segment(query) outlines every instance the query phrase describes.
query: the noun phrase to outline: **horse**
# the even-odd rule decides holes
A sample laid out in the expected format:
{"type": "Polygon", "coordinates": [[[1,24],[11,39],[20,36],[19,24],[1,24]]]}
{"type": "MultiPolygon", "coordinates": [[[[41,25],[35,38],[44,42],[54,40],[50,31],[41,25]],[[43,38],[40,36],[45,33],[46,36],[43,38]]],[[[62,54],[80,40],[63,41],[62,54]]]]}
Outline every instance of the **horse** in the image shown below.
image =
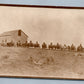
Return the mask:
{"type": "Polygon", "coordinates": [[[14,44],[13,42],[7,42],[7,47],[11,47],[15,45],[14,44]]]}
{"type": "Polygon", "coordinates": [[[40,48],[40,45],[37,40],[35,44],[34,43],[34,48],[40,48]]]}
{"type": "Polygon", "coordinates": [[[62,50],[68,50],[68,47],[65,43],[63,47],[62,45],[62,50]]]}
{"type": "Polygon", "coordinates": [[[48,44],[48,48],[50,49],[53,49],[53,44],[51,42],[49,46],[48,44]]]}
{"type": "Polygon", "coordinates": [[[18,41],[16,45],[18,46],[16,47],[21,47],[21,45],[22,45],[20,41],[18,41]]]}
{"type": "Polygon", "coordinates": [[[47,44],[44,42],[43,41],[42,48],[42,49],[46,49],[47,48],[47,44]]]}
{"type": "Polygon", "coordinates": [[[76,48],[72,43],[71,47],[72,48],[69,50],[74,51],[76,50],[76,48]]]}
{"type": "Polygon", "coordinates": [[[77,47],[77,51],[83,51],[83,46],[81,44],[77,47]]]}
{"type": "Polygon", "coordinates": [[[31,40],[27,45],[29,47],[33,48],[34,46],[34,45],[31,40]]]}
{"type": "Polygon", "coordinates": [[[53,45],[52,42],[48,45],[49,50],[50,49],[56,49],[57,48],[56,45],[53,45]]]}
{"type": "Polygon", "coordinates": [[[56,49],[62,49],[62,46],[58,43],[57,42],[56,49]]]}
{"type": "Polygon", "coordinates": [[[23,42],[21,46],[23,47],[27,47],[27,43],[28,45],[27,40],[24,44],[23,42]]]}

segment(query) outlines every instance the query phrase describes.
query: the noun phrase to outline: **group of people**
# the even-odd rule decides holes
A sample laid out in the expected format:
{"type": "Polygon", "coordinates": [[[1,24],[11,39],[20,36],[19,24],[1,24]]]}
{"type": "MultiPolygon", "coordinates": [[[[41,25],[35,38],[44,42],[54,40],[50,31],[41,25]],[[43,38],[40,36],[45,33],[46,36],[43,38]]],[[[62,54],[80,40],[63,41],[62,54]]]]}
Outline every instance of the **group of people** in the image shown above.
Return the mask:
{"type": "Polygon", "coordinates": [[[58,43],[55,45],[53,45],[52,41],[48,46],[44,43],[42,44],[42,48],[54,49],[58,50],[62,50],[75,51],[84,51],[84,49],[82,45],[81,43],[79,46],[76,47],[73,43],[70,47],[70,45],[65,45],[67,44],[62,45],[58,43]]]}
{"type": "MultiPolygon", "coordinates": [[[[84,49],[81,43],[77,48],[73,43],[70,47],[70,45],[65,45],[67,44],[62,45],[58,43],[55,45],[51,42],[48,46],[44,41],[41,46],[37,40],[36,43],[31,42],[33,41],[28,42],[26,41],[25,43],[21,43],[19,40],[16,44],[17,47],[24,47],[33,48],[37,48],[48,49],[61,50],[75,51],[84,51],[84,49]]],[[[4,45],[6,46],[10,47],[15,46],[14,42],[10,41],[12,42],[10,42],[6,44],[4,45]]],[[[1,45],[3,46],[3,45],[5,44],[1,45]]]]}
{"type": "Polygon", "coordinates": [[[49,46],[48,44],[48,48],[51,49],[58,49],[62,50],[75,51],[84,51],[84,49],[82,45],[81,43],[80,45],[76,47],[74,44],[70,45],[65,45],[67,44],[62,45],[58,43],[55,45],[54,46],[51,42],[49,46]]]}

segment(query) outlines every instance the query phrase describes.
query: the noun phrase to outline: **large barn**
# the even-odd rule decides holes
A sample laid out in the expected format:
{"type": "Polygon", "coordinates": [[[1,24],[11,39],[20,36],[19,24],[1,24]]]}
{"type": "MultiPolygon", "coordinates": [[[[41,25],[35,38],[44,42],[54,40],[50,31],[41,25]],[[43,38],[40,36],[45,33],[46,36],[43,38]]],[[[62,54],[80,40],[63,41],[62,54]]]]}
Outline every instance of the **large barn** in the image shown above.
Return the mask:
{"type": "Polygon", "coordinates": [[[20,41],[21,43],[25,43],[28,39],[28,36],[21,30],[11,30],[13,31],[8,31],[1,34],[0,35],[0,45],[2,43],[6,43],[11,42],[11,41],[15,43],[15,44],[20,41]]]}

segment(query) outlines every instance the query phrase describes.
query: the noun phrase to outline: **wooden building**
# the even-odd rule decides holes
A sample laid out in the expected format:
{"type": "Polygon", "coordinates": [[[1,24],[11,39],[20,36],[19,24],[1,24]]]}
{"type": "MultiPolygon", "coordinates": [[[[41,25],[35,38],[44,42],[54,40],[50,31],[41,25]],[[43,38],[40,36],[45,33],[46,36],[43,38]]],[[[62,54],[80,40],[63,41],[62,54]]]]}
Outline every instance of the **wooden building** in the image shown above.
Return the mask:
{"type": "Polygon", "coordinates": [[[0,44],[2,43],[6,44],[4,43],[13,42],[14,42],[15,45],[17,42],[25,43],[28,39],[28,36],[21,30],[14,30],[12,31],[8,31],[1,34],[0,35],[0,44]]]}

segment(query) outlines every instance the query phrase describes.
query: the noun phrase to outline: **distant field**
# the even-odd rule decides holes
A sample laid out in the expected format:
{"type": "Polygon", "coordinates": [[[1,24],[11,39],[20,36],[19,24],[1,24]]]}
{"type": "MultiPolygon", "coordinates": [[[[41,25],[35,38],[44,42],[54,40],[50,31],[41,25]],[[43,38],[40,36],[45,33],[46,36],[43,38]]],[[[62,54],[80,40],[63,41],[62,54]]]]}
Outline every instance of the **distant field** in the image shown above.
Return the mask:
{"type": "Polygon", "coordinates": [[[30,48],[10,47],[0,47],[0,74],[3,75],[8,75],[17,76],[15,75],[22,76],[38,76],[53,77],[74,78],[84,78],[84,53],[80,52],[76,52],[62,51],[51,50],[39,49],[35,48],[37,49],[30,48]]]}

